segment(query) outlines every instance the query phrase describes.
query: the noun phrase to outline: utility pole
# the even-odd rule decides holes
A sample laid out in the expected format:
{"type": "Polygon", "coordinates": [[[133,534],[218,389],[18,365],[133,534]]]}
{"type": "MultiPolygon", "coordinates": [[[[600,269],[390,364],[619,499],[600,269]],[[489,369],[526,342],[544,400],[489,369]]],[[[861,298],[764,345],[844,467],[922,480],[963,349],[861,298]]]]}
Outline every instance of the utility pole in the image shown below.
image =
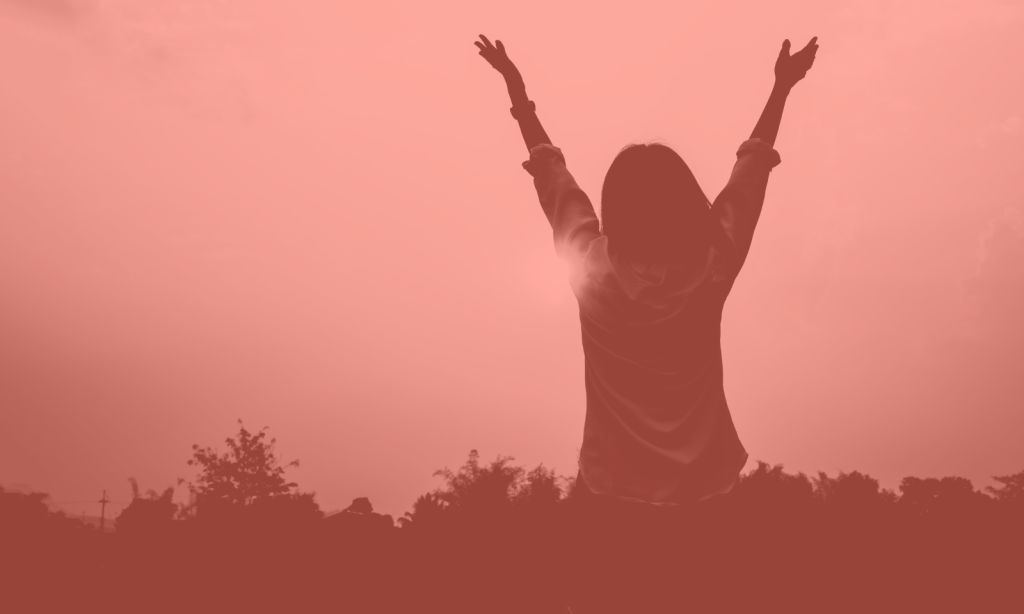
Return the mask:
{"type": "Polygon", "coordinates": [[[103,532],[105,524],[105,506],[109,501],[106,496],[106,492],[104,489],[103,493],[103,497],[99,501],[101,504],[101,512],[100,531],[103,532]]]}

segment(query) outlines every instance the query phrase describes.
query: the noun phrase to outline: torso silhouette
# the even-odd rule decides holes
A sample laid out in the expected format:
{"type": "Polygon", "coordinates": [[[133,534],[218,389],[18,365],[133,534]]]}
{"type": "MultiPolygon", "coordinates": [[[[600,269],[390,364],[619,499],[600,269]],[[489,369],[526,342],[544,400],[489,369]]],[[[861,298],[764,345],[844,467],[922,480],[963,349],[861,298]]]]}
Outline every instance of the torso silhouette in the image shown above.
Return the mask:
{"type": "MultiPolygon", "coordinates": [[[[554,231],[556,250],[570,264],[572,287],[579,303],[584,355],[587,406],[579,474],[593,493],[660,505],[685,504],[729,491],[749,457],[738,438],[725,398],[720,338],[722,310],[735,278],[715,249],[710,247],[701,265],[687,270],[671,266],[645,268],[609,254],[608,238],[601,234],[593,206],[567,170],[561,151],[550,144],[532,148],[530,159],[522,165],[534,177],[541,203],[554,231]]],[[[727,189],[735,199],[763,198],[768,172],[780,161],[777,152],[761,140],[753,139],[742,143],[727,189]]]]}

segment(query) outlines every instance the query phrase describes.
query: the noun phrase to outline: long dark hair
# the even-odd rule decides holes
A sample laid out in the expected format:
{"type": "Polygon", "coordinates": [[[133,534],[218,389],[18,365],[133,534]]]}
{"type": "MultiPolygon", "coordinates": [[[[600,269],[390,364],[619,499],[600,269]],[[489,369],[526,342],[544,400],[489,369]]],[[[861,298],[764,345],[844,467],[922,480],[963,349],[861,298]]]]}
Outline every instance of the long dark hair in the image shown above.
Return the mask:
{"type": "Polygon", "coordinates": [[[683,159],[669,146],[657,142],[627,145],[619,152],[606,174],[601,193],[602,233],[608,237],[609,252],[632,261],[649,265],[670,263],[691,264],[711,245],[707,224],[710,203],[683,159]]]}

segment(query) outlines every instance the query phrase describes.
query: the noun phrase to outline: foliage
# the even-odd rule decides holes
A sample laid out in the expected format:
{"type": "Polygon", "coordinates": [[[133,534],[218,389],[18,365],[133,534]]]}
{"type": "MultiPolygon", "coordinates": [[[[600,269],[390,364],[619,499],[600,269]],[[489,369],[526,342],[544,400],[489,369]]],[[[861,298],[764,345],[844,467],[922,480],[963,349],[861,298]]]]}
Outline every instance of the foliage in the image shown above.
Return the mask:
{"type": "Polygon", "coordinates": [[[130,534],[149,534],[166,531],[174,520],[179,507],[173,501],[174,487],[168,487],[162,494],[150,489],[145,496],[140,496],[139,488],[137,482],[134,478],[129,478],[133,494],[132,501],[115,519],[115,527],[118,532],[130,534]]]}
{"type": "Polygon", "coordinates": [[[447,468],[436,471],[434,475],[443,477],[446,483],[445,487],[438,491],[438,495],[448,509],[471,513],[484,513],[501,511],[511,505],[511,498],[521,487],[525,472],[522,467],[508,466],[514,457],[500,456],[487,466],[481,466],[478,450],[471,450],[467,461],[456,473],[447,468]]]}
{"type": "MultiPolygon", "coordinates": [[[[0,492],[0,561],[14,572],[12,586],[32,587],[33,608],[20,607],[9,597],[4,611],[63,611],[74,606],[61,601],[104,598],[104,611],[139,611],[157,595],[165,611],[425,611],[564,612],[569,586],[583,578],[584,593],[598,595],[611,586],[633,587],[619,574],[603,580],[596,574],[608,566],[672,587],[670,611],[878,611],[1019,611],[1016,587],[1024,541],[1020,510],[1024,473],[995,477],[1000,486],[978,491],[964,477],[904,478],[897,493],[880,487],[877,480],[858,471],[812,477],[760,462],[705,514],[615,516],[627,524],[581,523],[583,542],[565,540],[584,506],[564,494],[563,484],[573,482],[540,465],[529,471],[503,456],[484,464],[475,450],[458,470],[441,469],[442,486],[417,498],[396,529],[390,517],[375,513],[369,500],[360,496],[342,511],[323,520],[313,493],[302,493],[283,476],[285,467],[262,432],[240,430],[223,454],[195,446],[192,462],[202,472],[192,487],[192,517],[222,519],[228,523],[177,522],[172,488],[143,493],[132,479],[133,502],[115,519],[116,534],[102,533],[48,510],[46,494],[0,492]],[[650,523],[658,549],[633,529],[650,523]],[[228,531],[239,526],[258,530],[228,531]]],[[[620,611],[656,611],[639,607],[620,611]]]]}
{"type": "Polygon", "coordinates": [[[898,501],[898,506],[905,514],[917,520],[932,520],[960,518],[977,511],[981,511],[982,507],[992,503],[991,498],[974,489],[970,480],[961,477],[927,478],[905,477],[899,487],[901,494],[898,501]]]}
{"type": "Polygon", "coordinates": [[[1015,507],[1018,509],[1024,507],[1024,470],[1015,474],[1004,476],[993,476],[993,479],[1002,485],[998,487],[988,487],[985,489],[994,496],[995,500],[1002,504],[1015,507]]]}
{"type": "Polygon", "coordinates": [[[427,528],[437,526],[441,523],[446,504],[440,495],[436,492],[430,492],[419,496],[413,504],[411,511],[404,514],[398,521],[400,528],[427,528]]]}
{"type": "Polygon", "coordinates": [[[499,455],[495,460],[486,465],[481,463],[478,450],[470,450],[467,461],[456,471],[447,468],[435,471],[434,475],[444,478],[444,485],[417,498],[410,512],[406,512],[398,521],[400,527],[405,528],[439,526],[449,518],[456,522],[455,518],[483,520],[506,517],[517,512],[538,513],[552,509],[565,498],[565,490],[561,484],[567,480],[541,464],[529,471],[522,467],[512,465],[513,457],[499,455]]]}
{"type": "Polygon", "coordinates": [[[48,494],[39,492],[25,493],[7,491],[0,487],[0,527],[20,526],[24,527],[37,525],[46,522],[50,517],[50,512],[47,504],[48,494]]]}
{"type": "Polygon", "coordinates": [[[740,475],[731,494],[738,499],[761,510],[768,508],[791,510],[795,507],[806,507],[814,501],[815,497],[814,485],[804,473],[790,474],[784,472],[784,466],[780,464],[773,466],[758,460],[758,466],[749,473],[740,475]]]}
{"type": "Polygon", "coordinates": [[[559,484],[565,479],[556,475],[554,469],[547,469],[541,464],[526,474],[525,478],[517,491],[513,496],[513,503],[518,506],[533,510],[553,508],[564,496],[563,488],[559,484]]]}
{"type": "Polygon", "coordinates": [[[852,513],[868,513],[877,512],[895,503],[898,497],[890,489],[880,489],[878,480],[855,470],[849,473],[841,472],[834,479],[820,471],[814,481],[816,498],[824,504],[827,509],[852,513]]]}
{"type": "Polygon", "coordinates": [[[191,501],[184,511],[186,517],[213,519],[231,518],[244,511],[252,519],[264,519],[279,516],[283,519],[310,519],[323,517],[312,493],[299,493],[295,482],[287,482],[284,476],[286,468],[300,466],[297,460],[281,465],[281,459],[274,454],[275,439],[266,440],[266,427],[255,433],[248,431],[239,419],[239,434],[225,439],[229,450],[221,455],[211,447],[202,448],[193,444],[193,457],[187,464],[200,468],[196,483],[188,483],[191,501]]]}

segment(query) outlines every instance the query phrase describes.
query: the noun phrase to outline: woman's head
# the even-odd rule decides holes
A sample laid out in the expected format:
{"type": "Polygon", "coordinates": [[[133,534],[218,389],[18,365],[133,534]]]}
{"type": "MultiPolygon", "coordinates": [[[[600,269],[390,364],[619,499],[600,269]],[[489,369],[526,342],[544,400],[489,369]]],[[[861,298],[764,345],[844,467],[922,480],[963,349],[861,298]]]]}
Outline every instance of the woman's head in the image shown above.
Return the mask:
{"type": "Polygon", "coordinates": [[[707,251],[710,241],[705,229],[709,203],[689,168],[680,156],[668,146],[659,143],[630,144],[619,152],[606,174],[601,194],[602,232],[608,237],[609,251],[633,261],[648,264],[691,262],[707,251]]]}

